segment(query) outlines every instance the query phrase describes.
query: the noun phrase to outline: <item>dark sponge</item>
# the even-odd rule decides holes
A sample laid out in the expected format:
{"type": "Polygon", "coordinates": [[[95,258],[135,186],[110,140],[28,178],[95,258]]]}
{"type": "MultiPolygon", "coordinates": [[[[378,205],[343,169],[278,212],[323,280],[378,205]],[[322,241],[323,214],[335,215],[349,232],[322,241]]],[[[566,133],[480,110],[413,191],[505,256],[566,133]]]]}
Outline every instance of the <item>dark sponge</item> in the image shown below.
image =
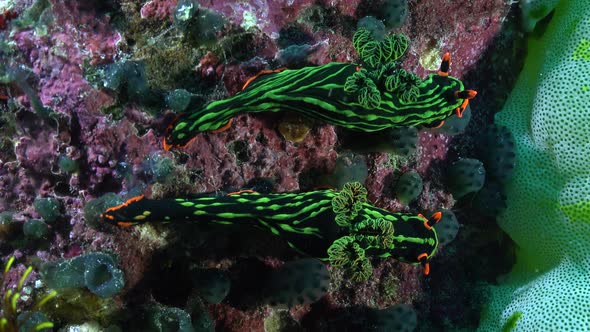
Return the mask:
{"type": "Polygon", "coordinates": [[[273,306],[284,306],[291,307],[295,305],[302,304],[312,303],[318,300],[327,293],[330,279],[328,270],[320,260],[313,258],[308,258],[287,263],[282,266],[272,273],[265,291],[265,302],[273,306]]]}
{"type": "Polygon", "coordinates": [[[449,190],[453,195],[456,200],[470,193],[479,191],[483,187],[485,180],[486,172],[482,162],[476,159],[465,158],[457,161],[452,164],[448,173],[447,181],[449,190]]]}
{"type": "Polygon", "coordinates": [[[516,157],[515,148],[515,142],[512,134],[507,127],[499,125],[494,125],[480,134],[477,140],[476,151],[478,156],[485,166],[488,178],[503,184],[507,182],[512,176],[514,170],[516,157]]]}
{"type": "Polygon", "coordinates": [[[423,189],[423,183],[422,179],[418,173],[414,171],[410,171],[401,175],[394,187],[394,191],[396,196],[401,203],[405,205],[409,204],[413,201],[419,196],[423,189]]]}

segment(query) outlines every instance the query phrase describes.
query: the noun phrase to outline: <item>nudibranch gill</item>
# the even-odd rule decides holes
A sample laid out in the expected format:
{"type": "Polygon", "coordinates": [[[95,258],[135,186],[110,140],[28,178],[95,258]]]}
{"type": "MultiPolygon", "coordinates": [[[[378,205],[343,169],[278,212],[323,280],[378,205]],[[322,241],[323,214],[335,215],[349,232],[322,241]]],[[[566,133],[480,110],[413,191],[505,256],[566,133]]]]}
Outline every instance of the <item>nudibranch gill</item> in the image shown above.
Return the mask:
{"type": "Polygon", "coordinates": [[[461,116],[468,103],[477,93],[472,90],[465,90],[462,81],[449,75],[450,56],[447,52],[443,57],[439,71],[423,79],[403,69],[399,61],[407,49],[408,41],[404,35],[393,34],[380,41],[375,40],[367,29],[358,29],[353,37],[353,44],[361,59],[361,64],[332,62],[324,65],[293,70],[285,69],[263,71],[247,81],[242,90],[229,98],[212,102],[200,110],[179,115],[168,127],[163,143],[165,149],[184,146],[200,132],[226,130],[230,125],[233,117],[241,113],[291,111],[319,121],[357,131],[374,132],[397,127],[423,126],[434,127],[441,125],[445,119],[454,113],[461,116]]]}
{"type": "Polygon", "coordinates": [[[183,222],[210,223],[226,225],[246,224],[267,230],[286,241],[289,246],[300,253],[319,258],[341,268],[355,280],[367,280],[372,273],[371,257],[383,258],[391,257],[404,262],[422,265],[424,274],[429,274],[429,261],[437,251],[438,239],[433,225],[441,219],[441,213],[437,212],[431,218],[409,213],[393,213],[367,203],[366,190],[360,183],[347,183],[341,191],[321,190],[299,193],[261,194],[249,190],[234,193],[224,196],[203,196],[190,199],[180,198],[154,200],[138,196],[120,205],[108,209],[100,216],[104,220],[124,227],[147,222],[183,222]]]}

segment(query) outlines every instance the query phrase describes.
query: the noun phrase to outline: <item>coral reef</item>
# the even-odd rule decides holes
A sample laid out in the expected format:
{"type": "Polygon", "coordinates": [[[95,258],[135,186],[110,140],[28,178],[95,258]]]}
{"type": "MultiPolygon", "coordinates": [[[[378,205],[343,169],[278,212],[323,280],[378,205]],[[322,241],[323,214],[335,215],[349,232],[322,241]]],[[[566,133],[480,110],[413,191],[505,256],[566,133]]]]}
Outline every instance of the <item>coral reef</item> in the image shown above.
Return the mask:
{"type": "MultiPolygon", "coordinates": [[[[20,310],[18,302],[22,300],[26,292],[24,289],[26,280],[31,273],[33,268],[29,266],[21,275],[15,287],[9,287],[9,274],[15,259],[14,255],[8,259],[3,270],[1,282],[6,289],[2,301],[0,317],[0,331],[5,332],[13,332],[30,329],[37,331],[47,331],[54,327],[54,324],[47,319],[39,310],[56,295],[56,291],[51,291],[40,299],[27,311],[20,310]]],[[[28,293],[25,297],[29,298],[28,293]]]]}
{"type": "MultiPolygon", "coordinates": [[[[478,0],[454,3],[431,0],[281,1],[154,0],[148,1],[114,0],[101,1],[13,0],[0,2],[0,187],[0,257],[15,257],[41,271],[34,286],[24,285],[20,297],[24,311],[35,307],[32,294],[52,285],[61,293],[30,318],[34,325],[51,320],[57,329],[93,329],[134,331],[175,329],[241,331],[262,330],[267,324],[305,330],[384,328],[396,327],[393,309],[398,304],[414,305],[419,330],[472,330],[478,325],[480,304],[468,290],[505,272],[510,259],[500,260],[511,244],[497,240],[493,217],[506,208],[505,185],[489,179],[509,181],[513,157],[507,136],[501,147],[486,146],[495,136],[487,134],[478,142],[508,94],[520,56],[516,42],[521,23],[511,14],[511,5],[502,0],[478,0]],[[330,185],[341,189],[352,180],[364,183],[367,203],[396,215],[420,218],[442,210],[453,209],[461,229],[443,212],[438,239],[445,246],[429,261],[430,275],[424,277],[425,262],[413,266],[385,256],[372,260],[375,241],[387,241],[392,232],[405,233],[403,224],[358,223],[354,240],[343,236],[323,263],[311,262],[271,232],[240,226],[152,223],[124,229],[104,222],[99,214],[141,194],[156,199],[179,197],[189,200],[210,192],[217,196],[249,189],[264,195],[319,191],[330,185]],[[335,98],[334,91],[322,86],[324,98],[369,109],[384,101],[419,102],[424,95],[418,88],[440,69],[479,93],[460,118],[451,116],[468,96],[435,95],[450,105],[439,119],[400,120],[406,127],[363,135],[330,125],[322,112],[314,112],[315,120],[283,114],[238,114],[224,132],[200,132],[186,147],[167,152],[161,143],[180,114],[194,112],[235,97],[245,84],[259,93],[278,92],[269,79],[308,72],[319,75],[315,82],[287,79],[299,98],[320,97],[304,88],[322,82],[322,69],[338,67],[340,62],[350,72],[336,81],[348,90],[335,98]],[[452,160],[478,157],[489,170],[484,186],[472,199],[455,202],[448,180],[452,160]],[[422,193],[408,205],[400,203],[393,193],[396,176],[411,171],[422,178],[422,193]],[[279,295],[278,303],[292,304],[286,312],[268,305],[279,295]],[[289,69],[249,80],[263,70],[275,70],[285,65],[289,69]],[[439,63],[447,51],[453,59],[449,69],[439,63]],[[301,278],[301,273],[313,270],[321,280],[301,278]],[[417,128],[416,124],[437,125],[446,118],[441,129],[417,128]],[[286,289],[278,279],[291,280],[295,287],[286,289]]],[[[339,207],[339,227],[350,227],[358,207],[344,196],[339,207]]],[[[21,264],[6,273],[0,295],[15,288],[25,268],[21,264]]],[[[523,1],[529,19],[540,13],[537,1],[523,1]]],[[[347,117],[338,126],[355,127],[347,117]]],[[[527,319],[526,313],[514,323],[517,328],[527,319]]],[[[370,123],[373,113],[367,111],[368,118],[358,123],[370,123]]],[[[329,247],[333,242],[310,241],[329,247]]]]}

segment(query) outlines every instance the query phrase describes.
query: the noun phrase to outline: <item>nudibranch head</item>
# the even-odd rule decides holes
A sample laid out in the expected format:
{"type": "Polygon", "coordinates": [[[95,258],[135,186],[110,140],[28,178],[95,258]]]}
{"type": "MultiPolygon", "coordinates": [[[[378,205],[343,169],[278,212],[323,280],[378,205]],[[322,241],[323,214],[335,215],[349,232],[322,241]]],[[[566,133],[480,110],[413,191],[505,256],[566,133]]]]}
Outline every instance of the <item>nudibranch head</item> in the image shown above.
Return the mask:
{"type": "Polygon", "coordinates": [[[436,231],[433,226],[442,218],[442,212],[436,212],[429,219],[420,214],[394,213],[367,204],[367,190],[359,183],[347,183],[343,188],[332,200],[332,208],[335,215],[335,223],[348,230],[348,234],[334,241],[328,250],[328,260],[333,266],[343,267],[352,272],[353,280],[367,280],[372,271],[368,257],[377,257],[384,258],[391,257],[404,262],[422,265],[424,274],[429,274],[429,261],[435,255],[439,244],[436,231]]]}

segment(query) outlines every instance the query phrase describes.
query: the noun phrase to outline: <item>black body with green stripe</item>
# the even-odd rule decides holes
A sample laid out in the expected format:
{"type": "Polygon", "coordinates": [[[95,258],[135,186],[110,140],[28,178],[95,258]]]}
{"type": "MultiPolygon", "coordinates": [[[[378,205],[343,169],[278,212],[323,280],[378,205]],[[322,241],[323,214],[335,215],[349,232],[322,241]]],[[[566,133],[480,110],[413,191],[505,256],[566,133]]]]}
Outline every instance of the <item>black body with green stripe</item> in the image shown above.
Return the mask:
{"type": "Polygon", "coordinates": [[[294,249],[305,254],[345,266],[354,265],[356,261],[367,261],[371,257],[392,257],[401,261],[412,263],[419,263],[418,255],[425,253],[429,259],[436,251],[438,243],[435,229],[424,227],[424,217],[405,213],[392,213],[369,204],[362,195],[345,195],[345,202],[337,207],[335,201],[337,197],[349,192],[346,188],[340,192],[325,190],[297,193],[272,194],[242,193],[225,196],[206,196],[190,199],[169,199],[155,200],[143,198],[133,200],[119,206],[108,209],[103,215],[103,220],[126,225],[147,222],[188,222],[226,224],[245,224],[268,230],[273,234],[282,238],[294,249]]]}
{"type": "MultiPolygon", "coordinates": [[[[382,85],[388,73],[383,73],[375,78],[373,73],[349,63],[330,63],[325,65],[265,74],[256,78],[243,90],[229,98],[212,102],[202,109],[194,112],[182,114],[171,126],[164,143],[169,146],[183,146],[200,132],[219,129],[228,123],[230,119],[241,113],[291,111],[319,121],[357,131],[374,132],[396,127],[427,126],[435,125],[450,116],[464,100],[455,97],[455,92],[463,90],[463,83],[455,77],[432,74],[416,83],[416,88],[411,99],[400,98],[400,90],[389,91],[382,85]],[[344,88],[347,80],[361,70],[371,76],[377,90],[372,92],[380,95],[379,102],[368,105],[359,100],[359,94],[344,88]]],[[[399,72],[403,69],[396,68],[392,71],[399,72]]]]}

